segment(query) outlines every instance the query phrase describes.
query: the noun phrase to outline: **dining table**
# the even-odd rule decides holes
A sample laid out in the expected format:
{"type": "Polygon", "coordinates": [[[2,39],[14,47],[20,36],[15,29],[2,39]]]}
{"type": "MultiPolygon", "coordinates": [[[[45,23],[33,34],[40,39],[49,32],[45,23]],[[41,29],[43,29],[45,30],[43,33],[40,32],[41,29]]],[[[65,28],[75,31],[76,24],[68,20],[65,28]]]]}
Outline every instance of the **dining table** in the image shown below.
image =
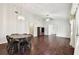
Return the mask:
{"type": "Polygon", "coordinates": [[[30,39],[27,39],[32,37],[32,35],[30,34],[25,35],[27,34],[15,34],[8,36],[10,37],[17,41],[24,39],[24,38],[28,41],[30,39]]]}
{"type": "Polygon", "coordinates": [[[11,40],[16,41],[20,42],[18,44],[18,52],[20,52],[20,45],[21,41],[26,40],[29,44],[30,42],[30,46],[31,46],[31,42],[32,36],[31,34],[13,34],[8,36],[14,39],[11,40]]]}

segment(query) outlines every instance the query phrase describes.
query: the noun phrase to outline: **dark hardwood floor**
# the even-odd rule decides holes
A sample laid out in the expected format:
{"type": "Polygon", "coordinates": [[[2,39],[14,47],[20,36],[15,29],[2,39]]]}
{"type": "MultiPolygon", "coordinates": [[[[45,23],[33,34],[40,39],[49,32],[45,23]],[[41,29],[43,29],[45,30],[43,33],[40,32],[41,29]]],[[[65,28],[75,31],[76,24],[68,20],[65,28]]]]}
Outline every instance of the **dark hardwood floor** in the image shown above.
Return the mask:
{"type": "MultiPolygon", "coordinates": [[[[73,55],[74,51],[74,47],[73,49],[69,44],[69,40],[70,41],[68,38],[56,37],[55,35],[52,35],[48,36],[43,36],[37,37],[32,39],[32,45],[31,52],[28,48],[24,54],[25,55],[73,55]]],[[[6,48],[6,45],[8,44],[0,44],[0,55],[8,55],[6,48]]],[[[17,54],[16,53],[16,55],[17,55],[17,54]]]]}

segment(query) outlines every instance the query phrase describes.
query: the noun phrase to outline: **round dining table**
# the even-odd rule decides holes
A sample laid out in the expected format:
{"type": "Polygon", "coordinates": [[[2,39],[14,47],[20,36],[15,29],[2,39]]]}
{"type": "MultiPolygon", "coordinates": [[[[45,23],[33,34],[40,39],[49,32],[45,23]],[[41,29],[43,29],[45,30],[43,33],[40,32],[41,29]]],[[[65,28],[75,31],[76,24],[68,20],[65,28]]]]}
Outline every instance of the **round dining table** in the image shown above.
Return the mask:
{"type": "Polygon", "coordinates": [[[31,45],[31,39],[32,35],[30,34],[12,34],[14,35],[9,35],[9,37],[14,38],[11,40],[16,41],[18,41],[18,52],[20,52],[20,44],[22,40],[26,40],[29,44],[30,42],[30,47],[31,45]]]}

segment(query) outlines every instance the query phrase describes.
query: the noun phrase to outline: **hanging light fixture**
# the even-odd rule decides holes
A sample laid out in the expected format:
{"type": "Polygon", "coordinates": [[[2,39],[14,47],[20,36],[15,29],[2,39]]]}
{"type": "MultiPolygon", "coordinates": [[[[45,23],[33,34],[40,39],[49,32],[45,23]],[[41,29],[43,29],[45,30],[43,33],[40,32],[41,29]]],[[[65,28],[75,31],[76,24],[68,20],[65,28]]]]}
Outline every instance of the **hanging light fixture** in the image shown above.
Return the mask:
{"type": "Polygon", "coordinates": [[[48,17],[46,20],[47,22],[51,20],[49,19],[48,17]]]}
{"type": "Polygon", "coordinates": [[[47,22],[51,20],[53,20],[53,18],[48,15],[46,15],[46,20],[47,22]]]}
{"type": "Polygon", "coordinates": [[[20,15],[18,11],[15,11],[15,12],[17,15],[18,20],[25,20],[24,16],[20,15]]]}
{"type": "Polygon", "coordinates": [[[18,18],[18,20],[25,20],[25,18],[21,15],[19,15],[18,18]]]}

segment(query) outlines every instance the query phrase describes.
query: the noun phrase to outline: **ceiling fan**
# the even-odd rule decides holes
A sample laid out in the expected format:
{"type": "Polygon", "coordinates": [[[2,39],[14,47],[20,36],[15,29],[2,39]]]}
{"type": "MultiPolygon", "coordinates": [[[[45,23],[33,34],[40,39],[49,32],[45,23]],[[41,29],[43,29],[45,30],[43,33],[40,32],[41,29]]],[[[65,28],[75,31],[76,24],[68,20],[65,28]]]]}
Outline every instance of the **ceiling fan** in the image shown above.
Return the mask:
{"type": "Polygon", "coordinates": [[[53,20],[53,18],[49,15],[47,14],[45,19],[47,22],[53,20]]]}
{"type": "Polygon", "coordinates": [[[25,20],[24,16],[22,15],[20,15],[21,14],[17,11],[14,11],[16,15],[17,15],[19,16],[17,16],[18,20],[25,20]]]}

